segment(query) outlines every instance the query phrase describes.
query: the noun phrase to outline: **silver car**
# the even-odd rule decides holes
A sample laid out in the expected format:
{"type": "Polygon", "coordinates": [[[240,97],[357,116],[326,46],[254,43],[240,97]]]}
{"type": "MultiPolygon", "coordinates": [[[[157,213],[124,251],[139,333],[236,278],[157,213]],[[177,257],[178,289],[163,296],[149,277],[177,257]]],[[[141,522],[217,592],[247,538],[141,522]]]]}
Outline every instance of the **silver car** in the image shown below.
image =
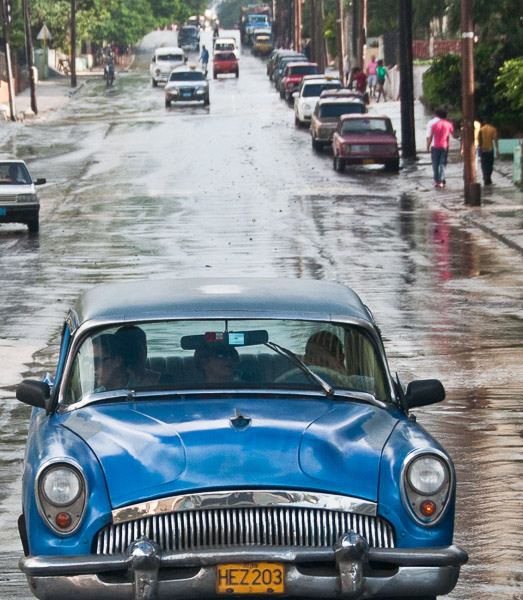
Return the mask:
{"type": "Polygon", "coordinates": [[[23,160],[6,160],[0,162],[0,223],[23,223],[27,225],[30,232],[39,232],[39,215],[40,205],[35,186],[46,183],[46,179],[41,178],[33,181],[23,160]]]}
{"type": "Polygon", "coordinates": [[[209,91],[209,85],[204,72],[198,69],[191,67],[181,67],[172,71],[165,87],[165,103],[166,107],[170,106],[172,102],[201,102],[205,105],[210,104],[209,91]]]}

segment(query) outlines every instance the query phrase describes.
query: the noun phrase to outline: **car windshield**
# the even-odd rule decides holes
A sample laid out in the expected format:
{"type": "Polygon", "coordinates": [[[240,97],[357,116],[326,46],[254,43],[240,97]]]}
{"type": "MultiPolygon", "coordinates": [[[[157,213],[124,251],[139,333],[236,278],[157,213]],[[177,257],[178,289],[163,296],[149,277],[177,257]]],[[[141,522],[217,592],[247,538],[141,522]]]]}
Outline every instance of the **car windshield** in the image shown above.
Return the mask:
{"type": "Polygon", "coordinates": [[[201,81],[205,80],[205,76],[202,72],[194,71],[184,71],[180,72],[175,72],[171,73],[169,80],[172,81],[201,81]]]}
{"type": "Polygon", "coordinates": [[[336,104],[324,104],[320,106],[319,111],[319,116],[322,118],[337,118],[344,114],[349,114],[353,113],[360,114],[364,112],[364,105],[360,103],[354,103],[336,104]]]}
{"type": "Polygon", "coordinates": [[[354,134],[361,135],[392,134],[393,130],[390,121],[381,119],[355,119],[353,120],[345,120],[342,125],[341,132],[342,135],[354,134]]]}
{"type": "Polygon", "coordinates": [[[0,163],[0,184],[7,185],[16,185],[31,184],[31,179],[25,165],[21,163],[0,163]]]}
{"type": "Polygon", "coordinates": [[[216,54],[214,58],[215,58],[216,61],[231,61],[236,60],[234,53],[226,53],[222,54],[216,54]]]}
{"type": "Polygon", "coordinates": [[[232,51],[235,49],[235,45],[232,43],[216,43],[215,45],[215,49],[218,50],[228,51],[232,51]]]}
{"type": "Polygon", "coordinates": [[[318,72],[318,68],[316,66],[312,66],[308,65],[310,66],[297,66],[289,67],[288,70],[288,75],[304,75],[315,74],[318,72]]]}
{"type": "Polygon", "coordinates": [[[303,97],[319,97],[322,91],[332,89],[341,89],[341,83],[318,83],[316,84],[311,84],[304,86],[302,93],[303,97]]]}
{"type": "Polygon", "coordinates": [[[322,394],[322,386],[303,365],[302,361],[329,386],[338,390],[364,392],[384,401],[390,400],[390,392],[385,368],[381,356],[366,331],[353,325],[290,320],[216,320],[212,321],[183,321],[145,322],[96,330],[84,340],[74,357],[64,397],[66,404],[73,404],[89,396],[117,389],[133,389],[157,387],[163,389],[221,389],[242,388],[270,390],[312,390],[322,394]]]}
{"type": "Polygon", "coordinates": [[[157,58],[158,61],[171,61],[169,62],[177,61],[181,61],[183,60],[183,56],[178,54],[164,54],[162,55],[158,55],[157,58]]]}

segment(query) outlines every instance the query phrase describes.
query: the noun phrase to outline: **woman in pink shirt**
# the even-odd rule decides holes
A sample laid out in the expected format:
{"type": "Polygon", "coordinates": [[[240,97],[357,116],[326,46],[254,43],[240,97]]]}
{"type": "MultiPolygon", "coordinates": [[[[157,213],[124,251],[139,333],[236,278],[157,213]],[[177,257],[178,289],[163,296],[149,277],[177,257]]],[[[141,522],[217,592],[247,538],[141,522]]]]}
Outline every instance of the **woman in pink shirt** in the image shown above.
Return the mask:
{"type": "Polygon", "coordinates": [[[447,120],[447,114],[444,110],[438,109],[435,113],[439,120],[432,125],[430,135],[427,139],[427,151],[430,151],[434,177],[434,187],[444,188],[445,184],[445,170],[448,156],[449,140],[450,135],[454,130],[453,124],[447,120]],[[434,145],[431,146],[432,140],[434,145]]]}

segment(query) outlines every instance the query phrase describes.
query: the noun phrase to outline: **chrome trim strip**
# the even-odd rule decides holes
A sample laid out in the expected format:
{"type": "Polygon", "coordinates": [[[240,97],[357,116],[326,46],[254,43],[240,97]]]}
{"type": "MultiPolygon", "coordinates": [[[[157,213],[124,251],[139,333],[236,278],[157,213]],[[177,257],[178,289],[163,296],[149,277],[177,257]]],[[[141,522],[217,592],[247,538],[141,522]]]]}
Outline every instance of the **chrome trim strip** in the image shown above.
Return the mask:
{"type": "Polygon", "coordinates": [[[112,511],[113,524],[121,524],[150,516],[168,513],[204,510],[208,509],[278,507],[295,507],[334,510],[368,516],[377,516],[377,507],[376,503],[346,496],[313,492],[277,490],[238,490],[225,492],[206,492],[198,494],[179,495],[141,503],[112,511]]]}

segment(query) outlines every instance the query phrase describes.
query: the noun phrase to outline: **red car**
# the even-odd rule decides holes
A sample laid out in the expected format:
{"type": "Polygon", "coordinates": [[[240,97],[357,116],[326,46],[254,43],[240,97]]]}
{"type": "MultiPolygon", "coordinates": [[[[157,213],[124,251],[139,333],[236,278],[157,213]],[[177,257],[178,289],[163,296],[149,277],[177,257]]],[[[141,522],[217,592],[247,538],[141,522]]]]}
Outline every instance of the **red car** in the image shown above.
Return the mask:
{"type": "Polygon", "coordinates": [[[234,52],[227,51],[215,52],[213,58],[213,77],[216,79],[219,74],[235,74],[237,78],[239,75],[239,70],[238,59],[234,52]]]}
{"type": "Polygon", "coordinates": [[[332,142],[333,156],[333,168],[341,173],[348,164],[383,164],[388,170],[399,171],[399,153],[396,135],[389,117],[347,114],[340,117],[332,142]]]}
{"type": "Polygon", "coordinates": [[[294,92],[298,90],[299,85],[305,75],[313,75],[318,74],[318,67],[317,63],[305,62],[291,62],[286,67],[280,85],[280,96],[289,102],[294,92]]]}

